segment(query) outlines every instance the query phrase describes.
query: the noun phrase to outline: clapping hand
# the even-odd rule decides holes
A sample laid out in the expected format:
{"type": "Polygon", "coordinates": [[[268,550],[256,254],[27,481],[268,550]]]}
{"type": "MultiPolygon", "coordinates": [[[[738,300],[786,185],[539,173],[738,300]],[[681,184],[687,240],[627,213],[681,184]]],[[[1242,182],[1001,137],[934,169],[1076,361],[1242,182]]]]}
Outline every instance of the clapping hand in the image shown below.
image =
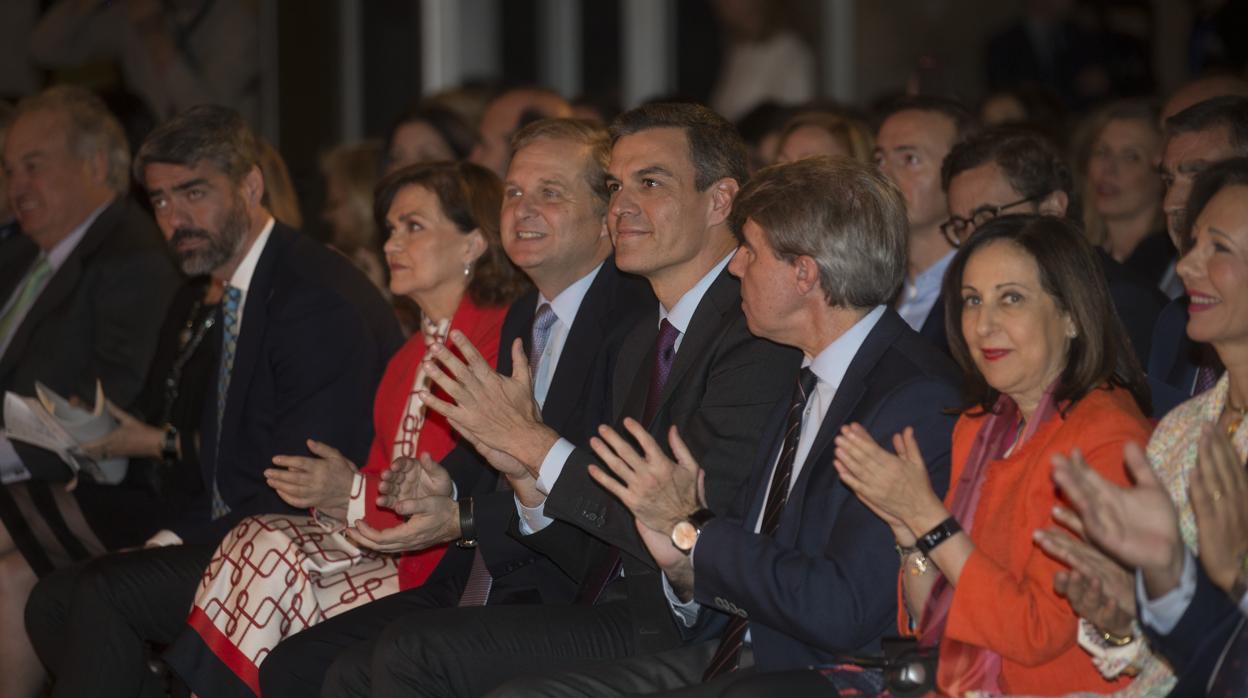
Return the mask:
{"type": "Polygon", "coordinates": [[[265,469],[264,474],[267,484],[274,489],[282,500],[295,507],[321,509],[338,518],[344,518],[350,496],[352,480],[357,471],[356,466],[336,449],[328,445],[309,439],[306,444],[314,457],[282,455],[274,456],[271,462],[280,467],[265,469]]]}
{"type": "MultiPolygon", "coordinates": [[[[864,427],[855,423],[843,427],[841,434],[836,437],[836,453],[834,464],[842,480],[868,508],[890,526],[899,545],[914,546],[916,535],[906,522],[905,513],[916,510],[918,503],[944,511],[943,504],[932,489],[928,472],[912,428],[908,427],[900,434],[893,435],[893,443],[896,453],[891,453],[878,445],[864,427]]],[[[943,520],[946,513],[937,520],[943,520]]]]}
{"type": "Polygon", "coordinates": [[[541,422],[540,409],[533,397],[529,367],[519,338],[512,345],[513,370],[511,376],[504,376],[493,370],[467,338],[458,330],[451,333],[451,339],[464,358],[460,360],[445,346],[435,344],[429,348],[424,367],[431,380],[451,398],[451,402],[436,397],[431,390],[422,391],[419,396],[427,407],[441,414],[481,452],[493,466],[509,477],[536,477],[541,460],[559,437],[541,422]]]}
{"type": "Polygon", "coordinates": [[[438,496],[450,498],[453,492],[453,484],[448,472],[425,452],[419,459],[399,458],[380,474],[377,503],[381,507],[393,510],[401,514],[407,514],[405,502],[426,497],[438,496]]]}
{"type": "MultiPolygon", "coordinates": [[[[1079,537],[1072,536],[1061,528],[1051,527],[1035,531],[1034,537],[1043,550],[1055,559],[1069,566],[1069,570],[1058,571],[1053,578],[1055,591],[1066,598],[1074,611],[1099,629],[1120,636],[1130,635],[1136,610],[1133,572],[1124,568],[1079,537]]],[[[1077,535],[1083,536],[1082,527],[1074,529],[1077,535]]]]}
{"type": "Polygon", "coordinates": [[[668,458],[659,445],[640,423],[631,418],[626,418],[623,425],[641,448],[640,454],[615,430],[605,425],[599,427],[599,436],[591,438],[590,445],[615,478],[596,465],[589,465],[589,473],[597,483],[621,500],[638,521],[656,532],[669,535],[676,524],[702,507],[704,500],[704,474],[674,426],[669,430],[669,443],[677,461],[668,458]]]}
{"type": "Polygon", "coordinates": [[[1248,478],[1243,461],[1226,435],[1212,424],[1203,426],[1198,447],[1198,463],[1190,478],[1189,494],[1197,525],[1200,560],[1211,581],[1220,588],[1230,593],[1248,552],[1248,478]]]}
{"type": "Polygon", "coordinates": [[[1155,475],[1141,447],[1133,441],[1124,447],[1124,460],[1135,483],[1135,487],[1123,488],[1110,483],[1089,467],[1077,449],[1068,456],[1056,455],[1053,459],[1053,478],[1071,505],[1071,509],[1059,506],[1054,509],[1054,519],[1072,529],[1084,531],[1088,539],[1129,568],[1142,568],[1149,595],[1154,598],[1176,587],[1182,569],[1183,553],[1176,512],[1168,494],[1155,475]]]}

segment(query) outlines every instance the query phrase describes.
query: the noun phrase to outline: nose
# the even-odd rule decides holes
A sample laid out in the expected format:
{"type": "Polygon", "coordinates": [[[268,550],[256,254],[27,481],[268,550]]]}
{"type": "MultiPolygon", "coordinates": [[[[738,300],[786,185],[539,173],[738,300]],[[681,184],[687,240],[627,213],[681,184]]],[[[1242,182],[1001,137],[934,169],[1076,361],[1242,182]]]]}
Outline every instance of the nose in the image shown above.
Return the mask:
{"type": "Polygon", "coordinates": [[[978,336],[982,338],[989,336],[995,331],[996,326],[995,313],[989,303],[982,303],[976,308],[975,327],[978,336]]]}
{"type": "Polygon", "coordinates": [[[1206,263],[1205,257],[1199,245],[1193,245],[1186,253],[1182,255],[1176,264],[1176,272],[1187,288],[1193,287],[1195,281],[1204,275],[1206,263]]]}
{"type": "Polygon", "coordinates": [[[628,215],[635,215],[638,209],[631,195],[622,188],[611,195],[610,210],[612,217],[622,217],[628,215]]]}
{"type": "Polygon", "coordinates": [[[396,233],[392,233],[386,236],[383,245],[383,252],[386,254],[394,254],[402,251],[404,244],[402,240],[403,235],[396,233]]]}

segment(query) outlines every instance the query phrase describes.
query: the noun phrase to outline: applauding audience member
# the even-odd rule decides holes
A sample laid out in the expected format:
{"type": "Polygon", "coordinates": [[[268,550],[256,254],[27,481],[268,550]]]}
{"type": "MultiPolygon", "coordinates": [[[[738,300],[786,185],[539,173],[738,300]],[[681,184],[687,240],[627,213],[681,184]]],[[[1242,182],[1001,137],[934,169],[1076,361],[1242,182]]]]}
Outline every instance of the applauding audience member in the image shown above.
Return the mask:
{"type": "Polygon", "coordinates": [[[938,686],[942,693],[960,695],[969,690],[1049,695],[1080,691],[1102,692],[1127,682],[1106,683],[1074,642],[1077,616],[1051,586],[1057,563],[1031,544],[1032,531],[1050,522],[1055,501],[1050,476],[1051,456],[1079,447],[1097,471],[1113,482],[1126,482],[1121,456],[1124,443],[1147,436],[1147,388],[1119,323],[1115,321],[1093,251],[1073,225],[1054,217],[1008,216],[986,223],[959,251],[944,282],[954,357],[962,366],[972,407],[964,412],[954,432],[952,485],[943,505],[923,476],[921,455],[908,439],[902,456],[889,455],[858,427],[847,427],[838,439],[838,469],[848,485],[890,524],[905,555],[900,630],[916,629],[921,646],[939,646],[938,686]]]}

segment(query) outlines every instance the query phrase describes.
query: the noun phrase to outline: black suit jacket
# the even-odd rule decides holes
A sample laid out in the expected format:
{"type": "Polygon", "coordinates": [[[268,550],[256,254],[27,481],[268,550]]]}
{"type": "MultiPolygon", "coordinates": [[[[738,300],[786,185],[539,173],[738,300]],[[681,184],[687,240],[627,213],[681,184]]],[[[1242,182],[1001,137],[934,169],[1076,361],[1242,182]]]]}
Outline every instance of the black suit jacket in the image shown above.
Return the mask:
{"type": "Polygon", "coordinates": [[[1246,633],[1245,620],[1233,600],[1210,580],[1197,559],[1197,587],[1189,605],[1177,624],[1169,633],[1162,635],[1146,623],[1144,628],[1152,645],[1169,661],[1179,681],[1172,692],[1172,696],[1204,696],[1207,687],[1228,645],[1241,633],[1246,633]]]}
{"type": "MultiPolygon", "coordinates": [[[[107,398],[126,407],[136,398],[146,377],[165,312],[181,279],[165,244],[150,217],[127,197],[118,197],[102,211],[32,305],[0,361],[0,389],[33,396],[35,381],[42,382],[60,394],[94,400],[96,379],[102,383],[107,398]]],[[[40,251],[33,242],[21,234],[0,241],[0,304],[6,302],[40,251]]],[[[59,481],[68,480],[72,472],[51,452],[16,442],[18,454],[35,479],[59,481]]]]}
{"type": "Polygon", "coordinates": [[[1152,390],[1155,416],[1162,416],[1176,405],[1192,397],[1198,370],[1203,365],[1217,363],[1217,357],[1211,346],[1191,341],[1185,332],[1188,320],[1187,297],[1181,297],[1171,301],[1162,309],[1154,329],[1147,370],[1152,390]]]}
{"type": "Polygon", "coordinates": [[[946,329],[945,316],[945,302],[942,294],[931,308],[927,317],[919,330],[919,334],[934,346],[946,354],[950,354],[946,329]]]}
{"type": "Polygon", "coordinates": [[[1146,365],[1149,355],[1155,325],[1162,308],[1169,301],[1156,287],[1144,281],[1098,247],[1097,252],[1116,313],[1127,333],[1141,366],[1146,365]]]}
{"type": "Polygon", "coordinates": [[[276,222],[249,285],[220,433],[216,426],[217,400],[215,379],[207,392],[202,412],[200,454],[202,490],[170,526],[185,542],[214,544],[243,517],[254,514],[292,511],[266,483],[263,474],[275,454],[307,454],[307,438],[330,444],[354,462],[364,462],[372,439],[371,403],[388,360],[403,341],[394,313],[372,284],[343,256],[276,222]],[[213,521],[210,516],[210,497],[214,467],[219,491],[231,513],[213,521]]]}
{"type": "MultiPolygon", "coordinates": [[[[610,256],[604,263],[583,298],[563,348],[542,409],[543,423],[574,443],[584,445],[598,424],[608,420],[610,377],[622,332],[657,302],[646,280],[619,271],[610,256]]],[[[488,603],[568,603],[576,593],[576,583],[549,560],[508,533],[517,512],[513,492],[497,490],[495,472],[480,462],[471,447],[459,446],[443,461],[462,492],[472,492],[477,545],[494,580],[488,603]]],[[[511,345],[518,337],[528,353],[539,291],[533,290],[511,305],[501,330],[497,371],[510,375],[512,368],[511,345]]],[[[470,569],[473,552],[451,547],[432,576],[458,576],[460,591],[470,569]]],[[[554,526],[568,526],[558,521],[554,526]]]]}
{"type": "MultiPolygon", "coordinates": [[[[711,509],[725,511],[749,474],[752,455],[757,450],[760,434],[758,427],[781,400],[788,400],[800,361],[799,352],[750,335],[740,304],[740,283],[725,271],[717,277],[699,303],[677,352],[655,416],[646,428],[666,450],[668,427],[676,425],[690,450],[706,470],[706,493],[711,509]]],[[[608,594],[608,599],[626,592],[639,649],[645,651],[670,647],[681,639],[664,597],[657,569],[637,533],[631,512],[590,478],[586,467],[598,459],[589,448],[578,448],[568,459],[544,506],[546,515],[577,527],[551,527],[522,538],[526,544],[545,554],[572,576],[590,584],[611,549],[585,544],[585,533],[622,552],[625,576],[608,594]]],[[[659,323],[656,305],[624,338],[613,378],[612,419],[621,433],[623,417],[642,418],[659,323]]]]}
{"type": "Polygon", "coordinates": [[[788,670],[832,661],[835,654],[879,654],[881,637],[895,633],[897,561],[891,530],[842,483],[833,465],[835,437],[846,424],[859,422],[879,444],[891,449],[891,436],[913,426],[936,493],[943,495],[948,486],[951,439],[955,417],[945,410],[958,407],[960,376],[952,362],[911,329],[891,308],[884,312],[851,361],[818,430],[814,443],[793,486],[774,537],[755,533],[782,443],[788,404],[774,410],[748,482],[727,515],[711,521],[701,533],[692,557],[695,565],[695,598],[704,606],[699,623],[724,624],[727,612],[749,618],[755,661],[762,671],[788,670]]]}

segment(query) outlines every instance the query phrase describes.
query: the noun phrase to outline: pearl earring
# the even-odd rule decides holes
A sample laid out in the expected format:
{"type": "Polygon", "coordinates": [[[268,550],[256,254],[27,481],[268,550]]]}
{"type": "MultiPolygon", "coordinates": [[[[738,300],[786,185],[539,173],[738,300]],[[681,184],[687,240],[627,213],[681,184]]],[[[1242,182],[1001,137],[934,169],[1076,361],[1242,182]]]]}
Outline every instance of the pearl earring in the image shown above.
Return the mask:
{"type": "Polygon", "coordinates": [[[471,266],[467,261],[464,265],[463,273],[465,277],[469,277],[471,274],[471,266]]]}

